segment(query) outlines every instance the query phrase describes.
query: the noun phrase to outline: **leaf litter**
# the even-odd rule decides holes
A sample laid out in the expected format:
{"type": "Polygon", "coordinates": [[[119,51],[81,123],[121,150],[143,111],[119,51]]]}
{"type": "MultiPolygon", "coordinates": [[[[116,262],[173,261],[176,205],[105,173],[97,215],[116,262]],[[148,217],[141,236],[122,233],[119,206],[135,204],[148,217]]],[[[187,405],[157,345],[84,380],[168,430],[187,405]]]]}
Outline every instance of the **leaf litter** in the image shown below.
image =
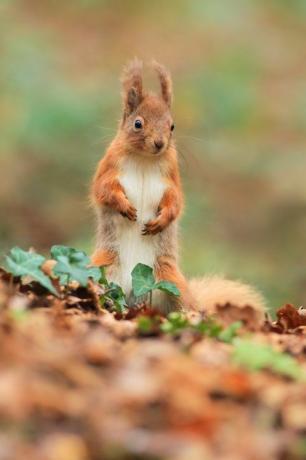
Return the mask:
{"type": "MultiPolygon", "coordinates": [[[[278,310],[275,322],[268,317],[263,324],[252,323],[252,307],[239,313],[239,308],[229,305],[219,307],[222,314],[212,319],[195,312],[184,314],[175,312],[165,317],[145,303],[126,309],[121,291],[107,283],[104,272],[90,272],[83,256],[71,257],[71,252],[61,249],[52,255],[52,262],[39,260],[50,270],[47,275],[39,264],[30,262],[32,278],[28,280],[19,267],[0,271],[0,364],[1,368],[0,391],[0,460],[25,458],[41,460],[155,459],[186,460],[304,459],[306,455],[305,435],[306,431],[306,369],[305,360],[306,342],[304,310],[288,304],[278,310]],[[36,270],[42,270],[51,282],[53,289],[36,275],[36,270]],[[57,279],[51,274],[58,263],[57,257],[62,257],[57,279]]],[[[153,279],[147,289],[154,288],[153,279]]],[[[24,266],[24,256],[20,263],[24,266]]]]}

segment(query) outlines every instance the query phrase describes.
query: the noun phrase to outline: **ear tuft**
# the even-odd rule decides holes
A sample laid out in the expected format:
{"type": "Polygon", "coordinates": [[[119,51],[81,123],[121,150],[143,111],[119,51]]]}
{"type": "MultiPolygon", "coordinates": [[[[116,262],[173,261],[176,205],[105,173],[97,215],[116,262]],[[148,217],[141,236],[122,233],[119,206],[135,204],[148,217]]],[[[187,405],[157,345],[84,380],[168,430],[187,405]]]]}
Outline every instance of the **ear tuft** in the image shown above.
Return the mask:
{"type": "Polygon", "coordinates": [[[161,91],[162,97],[168,106],[169,107],[171,106],[172,100],[173,99],[172,92],[172,81],[170,73],[164,66],[156,61],[152,60],[152,65],[158,75],[161,87],[161,91]]]}
{"type": "Polygon", "coordinates": [[[142,62],[137,58],[135,58],[127,64],[124,68],[121,80],[123,89],[123,100],[125,113],[128,115],[134,111],[143,99],[142,71],[143,66],[142,62]]]}

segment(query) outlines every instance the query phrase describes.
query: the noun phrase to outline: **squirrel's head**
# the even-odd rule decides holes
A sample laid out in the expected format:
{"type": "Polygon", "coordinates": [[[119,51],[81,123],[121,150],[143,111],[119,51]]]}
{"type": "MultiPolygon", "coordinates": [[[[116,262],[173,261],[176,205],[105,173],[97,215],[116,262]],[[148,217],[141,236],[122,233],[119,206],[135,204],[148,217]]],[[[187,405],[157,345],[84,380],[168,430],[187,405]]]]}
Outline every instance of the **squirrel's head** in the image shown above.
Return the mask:
{"type": "Polygon", "coordinates": [[[126,142],[130,151],[147,156],[158,156],[163,154],[168,148],[171,142],[172,134],[174,126],[170,110],[172,99],[172,82],[169,72],[160,64],[154,61],[152,64],[159,78],[161,89],[161,94],[157,95],[143,92],[142,71],[142,62],[135,58],[125,67],[122,78],[123,94],[123,115],[121,124],[121,128],[124,133],[126,142]]]}

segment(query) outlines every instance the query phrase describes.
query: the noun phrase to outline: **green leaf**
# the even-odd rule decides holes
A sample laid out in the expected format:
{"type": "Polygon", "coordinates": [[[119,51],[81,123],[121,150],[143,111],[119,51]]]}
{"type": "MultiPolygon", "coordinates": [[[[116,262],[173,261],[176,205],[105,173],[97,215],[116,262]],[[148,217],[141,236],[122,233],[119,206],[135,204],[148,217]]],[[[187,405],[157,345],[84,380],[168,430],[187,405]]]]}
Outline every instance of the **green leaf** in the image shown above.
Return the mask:
{"type": "Polygon", "coordinates": [[[88,277],[91,278],[94,282],[102,284],[106,284],[100,280],[102,279],[103,280],[105,279],[106,280],[104,275],[104,278],[101,275],[101,269],[104,267],[93,267],[93,266],[87,268],[88,277]]]}
{"type": "Polygon", "coordinates": [[[155,280],[152,268],[144,264],[138,263],[134,268],[132,272],[132,283],[133,293],[135,297],[139,297],[144,295],[150,292],[155,289],[161,290],[171,295],[179,296],[180,292],[174,283],[164,280],[157,282],[155,280]]]}
{"type": "Polygon", "coordinates": [[[299,379],[306,380],[306,373],[293,357],[286,353],[282,353],[276,350],[269,345],[263,344],[247,339],[234,339],[234,349],[233,358],[235,362],[251,371],[256,371],[264,369],[269,369],[274,372],[295,379],[299,379]]]}
{"type": "MultiPolygon", "coordinates": [[[[53,245],[51,248],[50,252],[52,259],[58,260],[56,259],[61,256],[65,256],[69,257],[70,256],[72,252],[81,252],[72,248],[62,245],[53,245]]],[[[86,256],[84,252],[84,256],[86,256]]]]}
{"type": "Polygon", "coordinates": [[[155,281],[152,268],[144,264],[138,263],[134,268],[132,272],[132,287],[134,296],[137,297],[143,296],[153,290],[155,285],[155,281]]]}
{"type": "Polygon", "coordinates": [[[213,319],[212,318],[208,318],[208,319],[200,321],[200,322],[194,325],[194,329],[204,335],[211,337],[219,337],[219,336],[222,331],[222,326],[213,319]]]}
{"type": "Polygon", "coordinates": [[[154,322],[153,319],[147,316],[140,316],[138,319],[137,324],[139,332],[143,334],[147,334],[150,333],[154,326],[154,322]]]}
{"type": "Polygon", "coordinates": [[[154,289],[158,289],[163,291],[171,295],[180,296],[180,292],[176,285],[174,283],[164,280],[162,280],[154,284],[154,289]]]}
{"type": "Polygon", "coordinates": [[[70,281],[74,280],[80,283],[81,286],[87,286],[88,280],[88,273],[85,267],[81,266],[82,267],[78,266],[78,263],[72,260],[65,257],[66,256],[60,256],[57,263],[53,269],[54,274],[60,277],[61,284],[66,284],[70,281]]]}
{"type": "Polygon", "coordinates": [[[100,272],[99,274],[99,278],[98,282],[103,285],[108,286],[108,282],[106,278],[106,273],[105,268],[106,267],[102,266],[98,268],[100,272]]]}
{"type": "Polygon", "coordinates": [[[52,284],[50,279],[41,269],[42,264],[46,261],[45,257],[33,252],[25,251],[18,247],[13,247],[5,259],[5,263],[7,271],[15,276],[19,276],[21,277],[28,276],[38,282],[44,287],[48,290],[55,295],[59,295],[52,284]]]}
{"type": "Polygon", "coordinates": [[[237,334],[237,332],[242,326],[242,322],[240,321],[238,321],[231,324],[225,329],[219,333],[218,338],[220,340],[227,343],[231,343],[234,338],[237,334]]]}
{"type": "Polygon", "coordinates": [[[57,261],[57,263],[53,269],[53,273],[60,278],[60,283],[64,285],[73,280],[79,282],[81,286],[86,287],[88,283],[88,279],[91,278],[97,282],[101,276],[101,270],[97,267],[89,267],[90,259],[84,252],[66,246],[56,245],[51,248],[51,257],[57,261]]]}

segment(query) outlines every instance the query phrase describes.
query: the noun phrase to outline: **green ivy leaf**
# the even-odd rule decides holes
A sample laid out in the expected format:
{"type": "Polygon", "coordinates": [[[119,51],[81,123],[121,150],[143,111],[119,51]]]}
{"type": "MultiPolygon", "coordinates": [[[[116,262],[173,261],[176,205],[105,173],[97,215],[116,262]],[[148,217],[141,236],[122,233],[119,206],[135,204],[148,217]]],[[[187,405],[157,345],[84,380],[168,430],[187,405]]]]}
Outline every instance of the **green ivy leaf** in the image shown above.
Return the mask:
{"type": "Polygon", "coordinates": [[[85,253],[83,253],[72,248],[62,245],[53,245],[51,248],[50,252],[52,259],[58,260],[58,257],[63,256],[69,257],[70,256],[72,252],[78,252],[82,254],[82,258],[85,257],[89,260],[85,253]]]}
{"type": "Polygon", "coordinates": [[[116,309],[119,313],[123,313],[127,305],[124,293],[121,287],[112,281],[108,286],[109,288],[107,295],[113,302],[116,309]]]}
{"type": "Polygon", "coordinates": [[[176,285],[174,283],[164,280],[163,280],[156,283],[155,282],[154,289],[158,289],[163,291],[171,295],[180,296],[180,292],[176,285]]]}
{"type": "Polygon", "coordinates": [[[152,268],[144,264],[138,263],[134,268],[131,274],[132,276],[132,287],[134,296],[137,297],[143,296],[153,290],[155,285],[155,281],[152,268]]]}
{"type": "Polygon", "coordinates": [[[63,256],[60,256],[57,263],[53,269],[54,274],[60,278],[60,282],[63,286],[73,280],[79,282],[81,286],[86,287],[88,282],[88,273],[85,267],[79,266],[77,262],[74,261],[63,256]]]}
{"type": "Polygon", "coordinates": [[[48,290],[55,295],[59,295],[52,284],[50,279],[41,269],[42,264],[46,261],[45,257],[36,253],[28,251],[25,251],[18,247],[13,247],[5,259],[5,263],[7,271],[15,276],[19,276],[21,277],[28,276],[38,282],[44,287],[48,290]]]}
{"type": "Polygon", "coordinates": [[[132,285],[133,293],[135,297],[139,297],[144,295],[156,289],[162,290],[168,294],[178,296],[180,295],[180,292],[174,283],[164,280],[157,282],[155,280],[152,268],[142,263],[138,263],[134,268],[132,272],[132,285]]]}
{"type": "Polygon", "coordinates": [[[88,277],[92,279],[94,282],[103,284],[105,283],[100,280],[103,279],[103,280],[105,279],[101,277],[101,268],[104,268],[102,267],[93,267],[93,266],[87,268],[88,277]]]}
{"type": "Polygon", "coordinates": [[[97,267],[89,267],[90,261],[89,257],[82,251],[76,250],[76,249],[60,245],[56,245],[51,248],[51,257],[57,261],[57,263],[53,269],[53,273],[60,278],[60,283],[64,285],[73,280],[79,282],[81,286],[86,287],[88,283],[88,279],[91,278],[97,282],[101,276],[101,270],[97,267]]]}

